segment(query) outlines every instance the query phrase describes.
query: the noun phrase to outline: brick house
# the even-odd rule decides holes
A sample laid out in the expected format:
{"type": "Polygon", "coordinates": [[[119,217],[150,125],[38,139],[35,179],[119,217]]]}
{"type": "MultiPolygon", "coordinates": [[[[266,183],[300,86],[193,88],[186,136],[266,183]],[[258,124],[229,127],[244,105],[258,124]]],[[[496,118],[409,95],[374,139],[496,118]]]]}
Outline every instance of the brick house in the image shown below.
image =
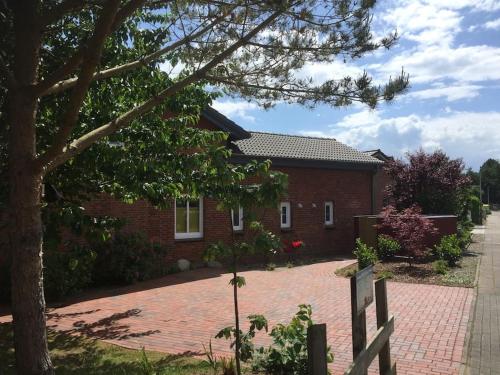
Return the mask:
{"type": "MultiPolygon", "coordinates": [[[[203,112],[199,125],[203,129],[222,130],[229,133],[228,146],[233,150],[233,162],[242,163],[254,159],[260,160],[271,159],[273,169],[286,173],[289,177],[288,194],[275,210],[267,210],[262,223],[285,240],[299,239],[305,241],[307,252],[333,255],[351,253],[354,241],[353,216],[377,213],[382,204],[381,168],[385,162],[379,158],[354,149],[333,139],[257,132],[248,132],[223,115],[210,108],[203,112]]],[[[88,203],[86,207],[89,213],[95,215],[102,214],[125,218],[129,229],[142,232],[151,240],[166,246],[169,250],[168,262],[183,258],[195,262],[201,262],[202,253],[209,244],[220,240],[228,241],[234,236],[243,236],[246,230],[243,212],[222,212],[216,209],[217,202],[207,198],[188,202],[174,201],[171,208],[162,210],[155,208],[145,201],[140,201],[130,205],[105,197],[88,203]]]]}

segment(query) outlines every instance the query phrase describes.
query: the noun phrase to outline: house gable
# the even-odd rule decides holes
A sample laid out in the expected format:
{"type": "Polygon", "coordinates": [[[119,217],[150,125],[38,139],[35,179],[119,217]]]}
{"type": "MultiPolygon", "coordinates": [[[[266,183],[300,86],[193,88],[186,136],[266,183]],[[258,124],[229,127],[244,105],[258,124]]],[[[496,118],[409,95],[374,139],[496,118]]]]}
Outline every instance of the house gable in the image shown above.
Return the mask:
{"type": "Polygon", "coordinates": [[[201,114],[200,125],[202,128],[206,128],[212,130],[220,130],[228,133],[231,141],[243,140],[251,137],[251,134],[238,125],[233,121],[211,107],[207,107],[201,114]],[[212,125],[211,128],[208,124],[212,125]]]}

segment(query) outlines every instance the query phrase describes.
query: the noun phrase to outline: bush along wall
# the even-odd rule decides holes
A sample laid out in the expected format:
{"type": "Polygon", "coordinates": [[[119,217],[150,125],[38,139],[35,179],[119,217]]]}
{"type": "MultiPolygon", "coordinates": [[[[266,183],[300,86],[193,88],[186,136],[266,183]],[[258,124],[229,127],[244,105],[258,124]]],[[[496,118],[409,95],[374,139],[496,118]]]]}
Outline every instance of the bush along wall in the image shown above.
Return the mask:
{"type": "Polygon", "coordinates": [[[118,285],[129,284],[154,278],[161,276],[167,273],[167,268],[165,263],[166,249],[159,245],[148,241],[142,234],[135,233],[133,234],[121,234],[117,235],[111,240],[99,243],[93,246],[97,255],[94,269],[93,270],[93,280],[96,285],[118,285]]]}
{"type": "MultiPolygon", "coordinates": [[[[68,241],[62,248],[56,248],[52,246],[45,246],[44,253],[44,290],[47,301],[51,302],[60,300],[64,297],[81,291],[92,286],[115,285],[124,285],[159,277],[169,272],[165,261],[166,249],[160,245],[149,242],[143,235],[136,233],[130,234],[118,234],[111,238],[84,245],[68,241]]],[[[6,261],[0,264],[0,301],[5,302],[10,301],[10,277],[9,266],[10,262],[6,261]]]]}

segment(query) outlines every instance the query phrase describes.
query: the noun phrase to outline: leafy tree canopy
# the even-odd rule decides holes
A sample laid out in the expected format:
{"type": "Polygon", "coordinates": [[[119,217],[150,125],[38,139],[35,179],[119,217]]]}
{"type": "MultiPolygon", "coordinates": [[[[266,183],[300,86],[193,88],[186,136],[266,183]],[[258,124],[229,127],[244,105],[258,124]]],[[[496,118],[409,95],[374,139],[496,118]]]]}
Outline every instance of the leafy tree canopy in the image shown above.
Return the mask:
{"type": "Polygon", "coordinates": [[[486,203],[488,202],[488,194],[489,196],[489,203],[500,203],[500,161],[493,159],[489,159],[485,162],[484,162],[480,169],[481,179],[481,183],[483,191],[483,202],[486,203]]]}
{"type": "MultiPolygon", "coordinates": [[[[98,33],[110,5],[99,1],[43,1],[37,11],[43,27],[37,85],[34,89],[40,100],[36,116],[36,151],[46,173],[43,181],[64,199],[52,204],[68,213],[77,213],[81,202],[104,191],[128,202],[143,198],[159,206],[166,206],[171,198],[185,194],[221,195],[223,188],[269,167],[255,163],[247,166],[227,166],[230,153],[225,147],[227,135],[193,128],[202,109],[221,93],[242,97],[267,107],[280,100],[311,105],[322,102],[341,107],[357,100],[374,107],[380,99],[390,100],[407,86],[407,76],[403,74],[384,86],[374,85],[368,74],[358,77],[341,77],[317,86],[310,77],[300,78],[295,73],[309,62],[329,62],[339,58],[358,58],[381,47],[389,48],[397,41],[394,33],[375,41],[370,31],[372,2],[333,1],[259,2],[174,2],[138,1],[118,2],[114,21],[105,36],[98,33]],[[134,112],[126,120],[130,125],[113,127],[128,111],[134,112]],[[180,69],[180,75],[165,73],[165,66],[180,69]],[[108,127],[104,133],[94,135],[101,124],[108,127]],[[175,113],[167,120],[164,113],[175,113]]],[[[0,119],[0,205],[7,202],[7,136],[9,122],[5,114],[11,77],[7,74],[0,77],[0,103],[3,109],[0,119]]],[[[7,72],[14,62],[15,50],[14,7],[1,8],[0,40],[5,47],[0,56],[7,72]]]]}
{"type": "Polygon", "coordinates": [[[421,208],[424,214],[461,214],[464,208],[464,197],[471,181],[465,174],[463,161],[459,159],[450,159],[443,151],[436,151],[430,154],[420,150],[413,153],[406,153],[407,161],[395,159],[387,165],[386,170],[393,180],[393,184],[388,187],[388,195],[394,202],[398,210],[409,208],[416,204],[421,208]]]}

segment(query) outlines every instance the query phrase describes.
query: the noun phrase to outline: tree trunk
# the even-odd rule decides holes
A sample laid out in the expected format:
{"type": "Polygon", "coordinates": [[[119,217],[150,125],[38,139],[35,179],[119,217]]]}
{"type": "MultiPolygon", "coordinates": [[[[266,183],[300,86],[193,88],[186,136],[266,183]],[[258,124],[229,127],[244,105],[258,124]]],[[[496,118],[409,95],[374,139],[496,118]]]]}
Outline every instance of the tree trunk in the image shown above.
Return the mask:
{"type": "Polygon", "coordinates": [[[10,188],[10,240],[12,256],[12,265],[11,269],[12,277],[12,308],[14,328],[14,341],[17,372],[21,374],[54,374],[48,351],[46,332],[45,303],[43,289],[42,266],[42,227],[40,211],[40,177],[13,165],[11,169],[10,188]]]}
{"type": "Polygon", "coordinates": [[[12,308],[14,331],[14,341],[17,370],[19,374],[54,374],[47,346],[45,311],[42,271],[42,248],[41,191],[42,173],[34,165],[35,149],[35,118],[37,101],[28,94],[20,91],[11,93],[9,109],[10,126],[9,136],[9,235],[12,258],[11,272],[12,276],[12,308]]]}
{"type": "Polygon", "coordinates": [[[36,153],[36,119],[38,98],[33,94],[32,86],[37,82],[40,49],[41,43],[41,29],[39,13],[40,1],[20,0],[13,2],[15,45],[14,49],[13,70],[15,85],[8,90],[8,170],[9,200],[8,204],[9,222],[9,237],[12,259],[11,269],[12,277],[12,308],[14,332],[14,342],[17,372],[22,375],[41,374],[54,374],[50,359],[47,344],[44,296],[43,292],[42,263],[41,189],[43,170],[35,164],[36,153]]]}
{"type": "Polygon", "coordinates": [[[239,320],[238,294],[237,275],[236,266],[236,262],[232,265],[235,267],[233,273],[233,293],[234,303],[235,325],[235,358],[237,375],[241,375],[240,353],[241,347],[240,327],[239,320]]]}

